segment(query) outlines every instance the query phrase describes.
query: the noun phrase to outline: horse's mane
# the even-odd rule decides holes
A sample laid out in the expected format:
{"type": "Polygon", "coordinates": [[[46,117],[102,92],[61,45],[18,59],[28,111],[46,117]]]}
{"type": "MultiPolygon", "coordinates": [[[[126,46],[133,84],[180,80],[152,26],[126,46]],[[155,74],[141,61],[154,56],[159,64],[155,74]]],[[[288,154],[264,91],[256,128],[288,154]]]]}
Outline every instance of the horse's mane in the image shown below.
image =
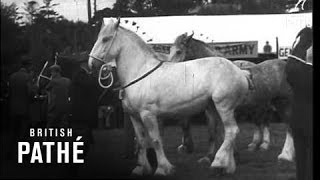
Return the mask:
{"type": "Polygon", "coordinates": [[[150,54],[152,55],[159,60],[159,59],[155,51],[147,44],[146,43],[145,41],[134,32],[123,27],[119,26],[120,29],[124,31],[131,36],[131,37],[135,39],[139,47],[140,47],[150,54]]]}
{"type": "MultiPolygon", "coordinates": [[[[187,37],[187,35],[185,34],[183,34],[179,36],[175,39],[174,44],[177,45],[181,45],[179,44],[186,45],[187,45],[185,41],[185,40],[187,37]]],[[[192,37],[190,41],[189,42],[190,44],[192,40],[194,42],[196,43],[206,47],[206,48],[210,48],[210,46],[204,42],[200,40],[196,39],[192,37]]]]}
{"type": "Polygon", "coordinates": [[[184,34],[180,35],[175,39],[174,44],[175,45],[181,44],[185,44],[185,40],[186,36],[187,35],[184,34]]]}
{"type": "Polygon", "coordinates": [[[211,47],[206,43],[200,40],[193,38],[192,37],[192,41],[196,43],[200,44],[206,47],[207,48],[211,49],[211,47]]]}

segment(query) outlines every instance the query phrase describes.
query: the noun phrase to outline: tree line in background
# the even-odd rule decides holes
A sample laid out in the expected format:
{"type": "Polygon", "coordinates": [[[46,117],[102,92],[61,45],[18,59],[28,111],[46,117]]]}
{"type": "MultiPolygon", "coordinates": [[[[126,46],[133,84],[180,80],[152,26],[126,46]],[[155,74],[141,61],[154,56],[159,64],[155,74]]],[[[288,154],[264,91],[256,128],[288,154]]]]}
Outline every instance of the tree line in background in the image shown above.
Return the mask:
{"type": "Polygon", "coordinates": [[[19,12],[16,4],[6,5],[1,1],[1,75],[6,76],[16,69],[22,57],[26,56],[32,59],[36,71],[40,70],[45,61],[53,59],[56,52],[57,52],[69,55],[90,49],[96,34],[97,29],[86,23],[69,21],[55,11],[54,7],[60,5],[55,3],[51,0],[44,0],[41,4],[36,1],[29,1],[24,4],[23,12],[19,12]]]}
{"type": "MultiPolygon", "coordinates": [[[[92,20],[99,19],[102,17],[114,17],[121,16],[130,17],[153,16],[183,15],[221,15],[244,14],[260,14],[281,13],[285,13],[296,4],[299,0],[117,0],[113,8],[106,8],[95,12],[92,20]]],[[[307,0],[304,6],[304,10],[307,11],[313,10],[312,9],[313,0],[307,0]]]]}

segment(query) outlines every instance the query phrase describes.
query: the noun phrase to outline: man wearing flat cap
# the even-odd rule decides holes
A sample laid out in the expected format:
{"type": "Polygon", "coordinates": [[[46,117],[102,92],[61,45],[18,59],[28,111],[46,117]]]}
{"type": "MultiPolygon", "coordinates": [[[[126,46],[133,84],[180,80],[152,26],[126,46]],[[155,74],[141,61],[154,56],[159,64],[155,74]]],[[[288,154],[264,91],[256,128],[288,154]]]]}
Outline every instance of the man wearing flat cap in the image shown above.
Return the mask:
{"type": "Polygon", "coordinates": [[[61,76],[61,68],[60,66],[55,64],[50,67],[51,76],[51,80],[46,87],[46,89],[48,92],[48,108],[47,127],[54,128],[59,128],[66,127],[68,122],[67,121],[69,109],[69,91],[71,83],[70,79],[61,76]]]}

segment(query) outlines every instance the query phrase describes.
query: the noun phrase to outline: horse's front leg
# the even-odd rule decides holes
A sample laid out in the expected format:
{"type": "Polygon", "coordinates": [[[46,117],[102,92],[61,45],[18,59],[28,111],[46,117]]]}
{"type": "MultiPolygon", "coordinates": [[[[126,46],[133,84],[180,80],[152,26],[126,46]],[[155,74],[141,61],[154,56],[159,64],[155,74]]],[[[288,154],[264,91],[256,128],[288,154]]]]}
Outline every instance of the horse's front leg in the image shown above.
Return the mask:
{"type": "Polygon", "coordinates": [[[137,175],[145,175],[152,174],[152,168],[147,158],[147,154],[148,140],[147,133],[142,123],[141,119],[135,118],[130,116],[135,132],[137,138],[138,148],[138,166],[133,169],[132,174],[137,175]]]}
{"type": "Polygon", "coordinates": [[[269,102],[268,107],[267,105],[265,109],[261,114],[262,119],[263,121],[261,123],[261,130],[263,134],[262,141],[262,142],[259,147],[261,149],[259,150],[265,151],[269,149],[270,147],[271,140],[270,139],[270,120],[274,111],[271,109],[275,109],[275,107],[271,104],[269,102]]]}
{"type": "Polygon", "coordinates": [[[183,132],[182,143],[177,149],[178,153],[192,153],[194,149],[194,145],[193,143],[192,136],[190,128],[191,121],[190,123],[190,118],[186,118],[181,121],[181,125],[183,132]]]}
{"type": "Polygon", "coordinates": [[[173,173],[174,171],[174,167],[168,160],[164,152],[163,147],[162,141],[160,133],[159,128],[157,117],[150,112],[146,111],[141,113],[141,117],[151,139],[151,144],[154,149],[155,150],[158,164],[158,166],[155,172],[155,175],[169,175],[173,173]]]}
{"type": "Polygon", "coordinates": [[[263,132],[263,135],[262,142],[259,147],[261,149],[259,150],[266,151],[269,149],[270,145],[270,136],[269,125],[268,123],[264,123],[261,128],[263,132]]]}
{"type": "Polygon", "coordinates": [[[258,125],[260,124],[256,124],[254,131],[252,142],[248,145],[248,151],[255,151],[257,147],[261,142],[262,141],[261,132],[261,126],[258,125]]]}
{"type": "Polygon", "coordinates": [[[289,126],[289,122],[292,117],[292,101],[289,99],[284,99],[275,104],[277,105],[276,108],[280,116],[280,117],[287,126],[286,137],[284,145],[280,155],[278,155],[278,160],[282,160],[286,161],[293,162],[295,158],[295,152],[294,143],[292,135],[291,129],[289,126]]]}
{"type": "Polygon", "coordinates": [[[291,129],[289,126],[287,129],[285,142],[282,150],[280,155],[278,155],[278,160],[281,161],[285,161],[294,162],[295,156],[295,152],[294,143],[292,135],[291,129]]]}

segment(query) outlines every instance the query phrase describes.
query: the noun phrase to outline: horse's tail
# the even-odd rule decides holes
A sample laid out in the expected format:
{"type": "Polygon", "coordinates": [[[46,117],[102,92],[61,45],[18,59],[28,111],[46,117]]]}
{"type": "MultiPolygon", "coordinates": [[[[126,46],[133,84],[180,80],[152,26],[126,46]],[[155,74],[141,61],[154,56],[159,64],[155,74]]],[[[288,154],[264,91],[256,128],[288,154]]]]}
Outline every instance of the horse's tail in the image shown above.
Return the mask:
{"type": "Polygon", "coordinates": [[[248,89],[251,90],[255,89],[255,86],[254,85],[252,71],[251,73],[250,69],[241,69],[242,72],[246,78],[248,83],[248,89]]]}

